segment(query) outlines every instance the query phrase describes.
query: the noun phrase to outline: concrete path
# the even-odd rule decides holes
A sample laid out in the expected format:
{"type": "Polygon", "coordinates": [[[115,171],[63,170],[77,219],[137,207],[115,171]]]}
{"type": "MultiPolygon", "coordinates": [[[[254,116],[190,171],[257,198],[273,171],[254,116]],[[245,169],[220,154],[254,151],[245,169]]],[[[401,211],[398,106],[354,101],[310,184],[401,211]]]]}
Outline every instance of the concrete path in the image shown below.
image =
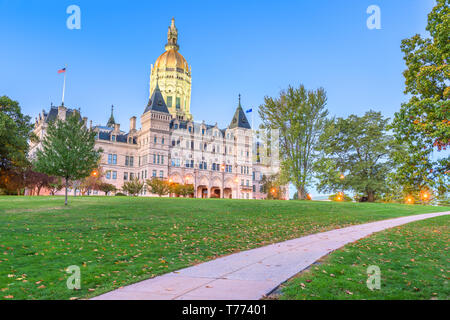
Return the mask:
{"type": "Polygon", "coordinates": [[[94,298],[94,300],[234,300],[257,300],[268,294],[282,283],[300,272],[322,257],[343,246],[376,232],[415,221],[450,214],[450,212],[415,215],[363,224],[311,235],[283,242],[234,254],[131,285],[94,298]]]}

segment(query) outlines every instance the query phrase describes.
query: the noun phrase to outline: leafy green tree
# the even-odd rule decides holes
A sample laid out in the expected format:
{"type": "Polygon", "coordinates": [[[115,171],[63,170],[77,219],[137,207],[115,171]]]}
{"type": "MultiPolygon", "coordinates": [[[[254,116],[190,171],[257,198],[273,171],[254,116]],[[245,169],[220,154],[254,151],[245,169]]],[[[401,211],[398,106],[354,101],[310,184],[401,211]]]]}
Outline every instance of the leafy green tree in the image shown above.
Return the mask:
{"type": "Polygon", "coordinates": [[[194,186],[191,184],[185,184],[187,185],[182,185],[180,192],[180,196],[181,195],[185,197],[190,197],[194,195],[194,186]]]}
{"type": "Polygon", "coordinates": [[[181,185],[178,183],[170,183],[169,186],[170,187],[169,194],[170,196],[175,195],[175,197],[179,197],[181,194],[182,185],[181,185]]]}
{"type": "Polygon", "coordinates": [[[326,109],[327,99],[325,90],[322,88],[312,91],[306,90],[303,85],[296,89],[290,86],[286,91],[282,91],[279,98],[265,97],[265,101],[264,105],[260,106],[259,114],[262,120],[264,129],[278,129],[280,137],[280,150],[283,174],[294,184],[298,191],[298,197],[301,201],[307,199],[307,187],[311,184],[315,154],[315,150],[318,139],[323,129],[328,112],[326,109]]]}
{"type": "Polygon", "coordinates": [[[98,189],[105,193],[105,197],[106,196],[112,192],[114,192],[118,189],[113,185],[108,183],[101,183],[98,185],[98,189]]]}
{"type": "Polygon", "coordinates": [[[67,196],[70,180],[77,180],[85,178],[89,176],[93,169],[97,167],[102,150],[95,150],[95,139],[96,133],[87,129],[81,120],[78,112],[73,112],[75,113],[64,121],[59,119],[54,122],[50,123],[47,129],[47,134],[42,142],[42,149],[38,150],[36,154],[36,159],[34,163],[35,169],[40,172],[55,176],[63,177],[65,186],[65,205],[68,204],[67,196]]]}
{"type": "Polygon", "coordinates": [[[27,157],[29,147],[28,143],[30,139],[37,139],[32,132],[33,126],[30,122],[30,117],[22,115],[21,110],[18,102],[12,100],[6,96],[2,96],[0,99],[0,169],[5,170],[12,167],[23,167],[29,164],[27,157]]]}
{"type": "Polygon", "coordinates": [[[171,187],[170,189],[170,185],[167,181],[160,179],[157,178],[147,179],[147,185],[152,193],[155,194],[159,195],[159,197],[169,194],[171,187]]]}
{"type": "Polygon", "coordinates": [[[393,167],[391,154],[398,149],[394,138],[387,133],[389,119],[384,119],[380,112],[369,111],[362,117],[351,115],[347,119],[341,118],[333,119],[328,122],[324,131],[320,138],[319,148],[321,155],[315,167],[318,181],[318,190],[322,192],[333,192],[349,190],[366,195],[369,202],[375,201],[375,195],[386,191],[386,177],[393,167]]]}
{"type": "MultiPolygon", "coordinates": [[[[280,200],[284,199],[284,195],[286,190],[285,186],[286,184],[281,175],[280,174],[276,174],[274,175],[268,176],[264,175],[261,183],[262,183],[263,188],[262,192],[267,194],[267,199],[280,200]]],[[[298,200],[298,197],[295,199],[298,200]]]]}
{"type": "Polygon", "coordinates": [[[134,178],[134,179],[123,184],[122,191],[126,192],[130,195],[133,196],[137,196],[142,192],[144,185],[145,184],[136,178],[134,178]]]}
{"type": "Polygon", "coordinates": [[[404,93],[410,95],[409,101],[401,106],[400,111],[396,113],[393,125],[397,139],[408,147],[406,152],[397,156],[395,160],[400,166],[395,177],[407,192],[416,192],[431,185],[438,189],[449,185],[449,169],[450,157],[444,157],[439,161],[433,160],[433,151],[445,150],[450,144],[450,89],[449,85],[450,71],[449,63],[450,53],[449,35],[450,25],[450,13],[449,0],[437,0],[437,4],[429,15],[427,29],[432,38],[423,38],[419,35],[403,40],[401,47],[407,68],[404,73],[406,88],[404,93]],[[436,176],[437,172],[442,172],[445,176],[436,176]]]}
{"type": "Polygon", "coordinates": [[[10,192],[14,191],[20,194],[23,187],[24,178],[23,180],[24,171],[29,166],[29,162],[27,158],[29,147],[28,143],[30,139],[37,139],[32,132],[33,126],[30,122],[30,117],[22,114],[21,109],[18,102],[12,100],[5,95],[0,98],[0,187],[10,192]]]}

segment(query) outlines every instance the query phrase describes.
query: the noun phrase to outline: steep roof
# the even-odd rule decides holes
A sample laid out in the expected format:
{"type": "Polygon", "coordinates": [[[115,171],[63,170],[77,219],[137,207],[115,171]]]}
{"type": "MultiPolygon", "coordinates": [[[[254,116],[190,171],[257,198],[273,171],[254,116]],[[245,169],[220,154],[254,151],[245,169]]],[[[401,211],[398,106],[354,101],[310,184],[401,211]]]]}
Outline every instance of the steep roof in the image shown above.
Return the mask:
{"type": "Polygon", "coordinates": [[[229,129],[237,128],[239,127],[240,128],[251,129],[251,127],[245,114],[244,110],[243,110],[241,105],[240,96],[239,97],[239,104],[236,111],[231,123],[229,127],[229,129]]]}
{"type": "Polygon", "coordinates": [[[111,109],[111,115],[107,123],[107,127],[111,127],[110,128],[114,127],[115,123],[114,114],[113,116],[114,106],[112,106],[111,109]]]}
{"type": "Polygon", "coordinates": [[[144,112],[145,114],[149,111],[155,111],[169,114],[169,112],[166,104],[159,87],[158,82],[154,91],[152,95],[144,112]]]}
{"type": "MultiPolygon", "coordinates": [[[[48,113],[45,113],[44,111],[44,117],[46,123],[54,121],[58,118],[58,107],[52,106],[51,107],[48,113]]],[[[67,109],[66,114],[66,118],[67,118],[73,115],[73,114],[76,110],[71,109],[67,109]]],[[[80,115],[80,121],[82,120],[80,115]]]]}

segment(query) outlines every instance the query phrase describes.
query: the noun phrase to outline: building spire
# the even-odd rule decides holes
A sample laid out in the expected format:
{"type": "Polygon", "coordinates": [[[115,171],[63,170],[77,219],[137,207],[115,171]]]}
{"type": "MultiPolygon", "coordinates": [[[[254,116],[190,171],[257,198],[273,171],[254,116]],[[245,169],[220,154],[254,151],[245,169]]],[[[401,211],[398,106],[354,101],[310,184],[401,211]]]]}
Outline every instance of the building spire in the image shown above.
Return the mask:
{"type": "Polygon", "coordinates": [[[230,129],[237,128],[251,129],[251,127],[246,116],[241,104],[241,94],[239,94],[239,103],[231,123],[228,128],[230,129]]]}
{"type": "Polygon", "coordinates": [[[114,115],[113,114],[114,110],[114,106],[112,104],[111,109],[111,115],[106,126],[111,128],[114,127],[115,123],[114,115]]]}
{"type": "Polygon", "coordinates": [[[178,38],[178,31],[175,25],[175,18],[172,18],[171,26],[169,27],[168,34],[168,42],[165,47],[166,49],[166,51],[173,49],[178,51],[179,50],[179,46],[177,42],[178,38]]]}

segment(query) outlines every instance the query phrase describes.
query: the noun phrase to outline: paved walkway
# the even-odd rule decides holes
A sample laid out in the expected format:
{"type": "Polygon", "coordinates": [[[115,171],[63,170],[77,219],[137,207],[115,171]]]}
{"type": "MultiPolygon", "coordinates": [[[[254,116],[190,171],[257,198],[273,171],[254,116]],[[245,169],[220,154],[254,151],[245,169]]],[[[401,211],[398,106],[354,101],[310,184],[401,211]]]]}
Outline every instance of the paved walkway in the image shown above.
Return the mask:
{"type": "Polygon", "coordinates": [[[189,300],[257,300],[268,294],[282,283],[300,272],[322,257],[343,246],[376,232],[415,221],[450,214],[450,212],[415,215],[353,226],[312,235],[234,254],[131,285],[94,298],[96,300],[170,300],[174,299],[189,300]]]}

